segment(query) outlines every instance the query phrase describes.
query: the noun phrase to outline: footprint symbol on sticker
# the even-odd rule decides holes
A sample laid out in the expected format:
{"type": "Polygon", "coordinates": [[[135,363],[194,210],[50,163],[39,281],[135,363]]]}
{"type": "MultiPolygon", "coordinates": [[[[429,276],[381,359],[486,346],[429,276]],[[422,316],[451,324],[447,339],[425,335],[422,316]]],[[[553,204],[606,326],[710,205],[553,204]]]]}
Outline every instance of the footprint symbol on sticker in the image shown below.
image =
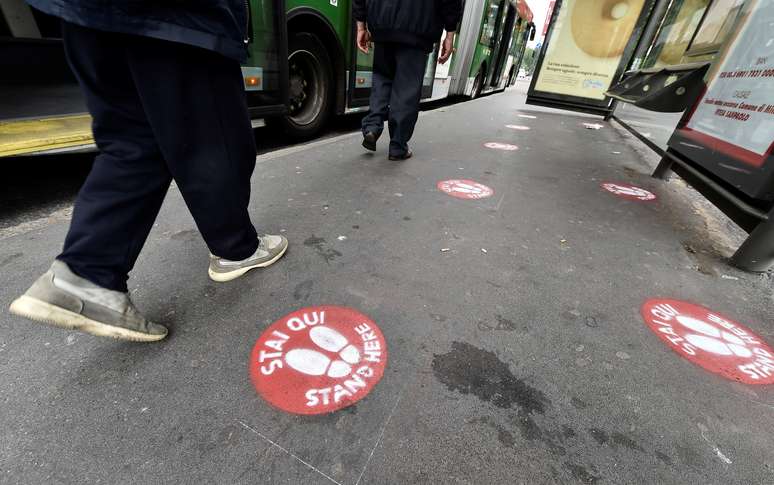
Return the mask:
{"type": "Polygon", "coordinates": [[[285,356],[286,363],[293,369],[306,375],[317,376],[327,375],[332,378],[344,378],[352,372],[352,366],[360,362],[360,353],[354,345],[349,344],[347,338],[337,331],[327,327],[320,326],[311,328],[309,336],[312,341],[320,350],[311,349],[292,349],[285,356]],[[331,358],[319,350],[337,354],[337,358],[331,358]]]}
{"type": "Polygon", "coordinates": [[[465,183],[460,182],[453,186],[452,186],[450,190],[456,192],[470,194],[480,194],[484,192],[481,188],[470,185],[465,183]]]}
{"type": "Polygon", "coordinates": [[[736,356],[746,358],[751,357],[753,353],[741,338],[726,331],[722,331],[716,327],[704,321],[682,315],[678,315],[676,319],[681,325],[694,332],[698,332],[695,334],[686,334],[684,337],[689,343],[707,352],[725,356],[736,356]]]}

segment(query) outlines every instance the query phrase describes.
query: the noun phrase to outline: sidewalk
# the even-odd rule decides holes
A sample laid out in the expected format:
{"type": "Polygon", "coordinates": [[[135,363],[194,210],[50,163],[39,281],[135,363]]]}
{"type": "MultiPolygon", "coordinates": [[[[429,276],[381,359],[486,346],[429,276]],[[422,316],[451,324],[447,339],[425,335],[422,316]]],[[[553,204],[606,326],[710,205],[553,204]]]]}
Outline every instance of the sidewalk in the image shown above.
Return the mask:
{"type": "Polygon", "coordinates": [[[647,177],[652,166],[618,128],[591,117],[523,106],[523,93],[514,91],[425,113],[419,120],[412,161],[388,162],[384,140],[377,155],[362,152],[358,133],[261,155],[253,179],[252,216],[260,231],[285,233],[292,245],[283,262],[226,285],[207,279],[207,251],[177,190],[173,187],[130,281],[134,301],[150,318],[170,326],[171,336],[160,344],[142,345],[111,341],[45,327],[10,316],[5,309],[51,263],[68,227],[62,221],[0,241],[0,384],[2,391],[0,483],[336,483],[340,484],[465,483],[477,484],[600,483],[771,483],[774,470],[774,388],[733,382],[681,358],[644,323],[640,308],[650,298],[678,299],[704,305],[745,325],[762,339],[774,344],[774,316],[769,278],[737,272],[723,262],[740,235],[681,182],[660,183],[647,177]],[[381,382],[358,404],[326,416],[300,417],[275,410],[258,396],[248,373],[249,353],[267,326],[295,310],[314,305],[347,305],[369,316],[382,329],[389,347],[389,362],[381,382]],[[490,198],[460,201],[437,190],[438,181],[469,178],[495,190],[490,198]],[[654,202],[626,201],[600,189],[601,182],[633,183],[658,195],[654,202]],[[516,144],[518,151],[504,151],[483,147],[488,142],[516,144]],[[588,122],[604,125],[599,131],[584,128],[588,122]],[[510,124],[530,127],[528,132],[505,127],[510,124]]]}

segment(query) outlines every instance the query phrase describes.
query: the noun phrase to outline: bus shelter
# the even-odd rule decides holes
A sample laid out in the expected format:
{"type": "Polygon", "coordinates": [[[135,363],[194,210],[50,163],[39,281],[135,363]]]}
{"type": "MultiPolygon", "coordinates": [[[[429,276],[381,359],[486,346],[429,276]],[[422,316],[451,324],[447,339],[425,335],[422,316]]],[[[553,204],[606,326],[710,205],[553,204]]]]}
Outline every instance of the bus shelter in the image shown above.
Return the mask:
{"type": "Polygon", "coordinates": [[[732,259],[732,264],[749,271],[767,271],[774,263],[774,98],[774,0],[558,0],[554,7],[528,95],[528,103],[596,114],[620,123],[663,158],[653,176],[665,179],[670,172],[675,172],[751,235],[732,259]]]}

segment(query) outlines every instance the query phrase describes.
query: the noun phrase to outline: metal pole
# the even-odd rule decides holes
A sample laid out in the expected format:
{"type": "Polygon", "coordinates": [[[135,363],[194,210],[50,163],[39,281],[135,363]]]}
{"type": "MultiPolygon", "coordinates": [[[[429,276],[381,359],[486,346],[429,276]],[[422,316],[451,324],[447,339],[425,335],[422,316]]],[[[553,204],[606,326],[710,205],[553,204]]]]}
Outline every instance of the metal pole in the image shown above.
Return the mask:
{"type": "MultiPolygon", "coordinates": [[[[640,44],[631,59],[644,58],[653,44],[664,19],[665,15],[673,0],[657,0],[657,1],[651,12],[649,21],[642,35],[640,44]]],[[[635,68],[639,69],[640,65],[635,68]]]]}
{"type": "MultiPolygon", "coordinates": [[[[632,60],[645,57],[650,49],[664,19],[667,9],[673,0],[657,0],[650,13],[650,17],[640,38],[640,42],[637,47],[632,56],[632,60]]],[[[629,65],[629,69],[638,69],[641,67],[629,65]]]]}
{"type": "Polygon", "coordinates": [[[604,119],[604,121],[609,122],[613,117],[618,103],[616,99],[613,99],[610,108],[609,112],[605,114],[604,119]]]}
{"type": "MultiPolygon", "coordinates": [[[[631,57],[628,62],[626,70],[639,69],[640,65],[634,66],[634,61],[638,59],[642,60],[649,50],[662,23],[665,14],[672,0],[656,0],[650,12],[649,16],[636,47],[631,57]]],[[[617,100],[613,100],[609,110],[604,116],[604,121],[609,121],[615,114],[617,106],[617,100]]]]}
{"type": "Polygon", "coordinates": [[[762,273],[768,271],[774,264],[774,219],[774,209],[769,215],[769,219],[760,223],[753,231],[734,255],[731,260],[731,264],[743,270],[751,272],[762,273]]]}
{"type": "Polygon", "coordinates": [[[665,155],[661,160],[652,175],[652,177],[658,179],[666,181],[670,180],[671,170],[674,162],[671,158],[665,155]]]}

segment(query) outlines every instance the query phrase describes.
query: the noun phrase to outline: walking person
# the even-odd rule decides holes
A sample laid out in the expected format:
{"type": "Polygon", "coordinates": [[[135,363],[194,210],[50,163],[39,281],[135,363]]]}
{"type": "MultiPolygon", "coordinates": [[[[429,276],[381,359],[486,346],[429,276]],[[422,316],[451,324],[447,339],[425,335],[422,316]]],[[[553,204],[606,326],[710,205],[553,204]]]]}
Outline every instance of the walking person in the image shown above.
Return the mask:
{"type": "Polygon", "coordinates": [[[390,137],[389,159],[397,161],[411,158],[413,154],[408,145],[412,137],[418,116],[424,75],[429,54],[445,29],[447,33],[441,45],[439,62],[446,63],[453,52],[455,33],[462,17],[462,0],[353,0],[353,15],[357,22],[357,45],[362,52],[369,53],[370,45],[374,41],[373,82],[370,103],[370,113],[362,121],[363,145],[368,150],[375,151],[377,142],[382,133],[384,122],[388,121],[390,137]]]}
{"type": "Polygon", "coordinates": [[[51,267],[25,294],[12,303],[10,312],[38,321],[93,334],[135,341],[153,341],[165,338],[168,329],[145,319],[129,300],[126,281],[153,225],[172,180],[176,183],[210,251],[209,278],[219,282],[232,280],[255,268],[270,266],[284,254],[289,244],[283,236],[258,236],[248,214],[251,176],[255,166],[256,149],[246,103],[240,64],[247,56],[249,14],[243,0],[215,0],[208,2],[127,2],[96,0],[28,0],[33,7],[60,18],[66,55],[86,100],[99,153],[75,203],[71,225],[63,249],[51,267]]]}

